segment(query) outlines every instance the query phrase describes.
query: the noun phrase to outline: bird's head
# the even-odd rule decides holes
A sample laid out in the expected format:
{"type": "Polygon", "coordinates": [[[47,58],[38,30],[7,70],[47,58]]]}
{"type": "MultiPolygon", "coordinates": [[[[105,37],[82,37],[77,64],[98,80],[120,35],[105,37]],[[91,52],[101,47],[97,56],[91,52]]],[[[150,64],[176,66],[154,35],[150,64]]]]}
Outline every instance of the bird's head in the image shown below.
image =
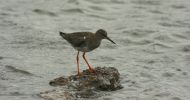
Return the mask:
{"type": "Polygon", "coordinates": [[[102,39],[106,39],[115,44],[117,44],[107,36],[107,32],[105,30],[101,29],[100,29],[96,31],[96,35],[100,38],[102,39]]]}

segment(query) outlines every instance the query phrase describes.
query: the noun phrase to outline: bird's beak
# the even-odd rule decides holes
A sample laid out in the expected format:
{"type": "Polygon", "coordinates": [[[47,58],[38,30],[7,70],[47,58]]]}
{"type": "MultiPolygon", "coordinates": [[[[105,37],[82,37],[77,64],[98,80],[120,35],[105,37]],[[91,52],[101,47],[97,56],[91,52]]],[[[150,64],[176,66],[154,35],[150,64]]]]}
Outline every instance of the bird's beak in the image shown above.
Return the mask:
{"type": "Polygon", "coordinates": [[[114,44],[117,44],[115,42],[108,37],[105,38],[114,44]]]}

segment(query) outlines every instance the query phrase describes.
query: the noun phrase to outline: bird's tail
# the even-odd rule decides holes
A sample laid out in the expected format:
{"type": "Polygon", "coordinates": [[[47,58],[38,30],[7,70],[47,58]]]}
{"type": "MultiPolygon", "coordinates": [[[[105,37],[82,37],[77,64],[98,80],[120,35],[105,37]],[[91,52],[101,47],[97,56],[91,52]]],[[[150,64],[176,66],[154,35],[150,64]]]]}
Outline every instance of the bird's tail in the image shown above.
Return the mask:
{"type": "Polygon", "coordinates": [[[66,39],[67,35],[66,33],[60,32],[59,32],[61,37],[64,37],[62,38],[66,39]]]}

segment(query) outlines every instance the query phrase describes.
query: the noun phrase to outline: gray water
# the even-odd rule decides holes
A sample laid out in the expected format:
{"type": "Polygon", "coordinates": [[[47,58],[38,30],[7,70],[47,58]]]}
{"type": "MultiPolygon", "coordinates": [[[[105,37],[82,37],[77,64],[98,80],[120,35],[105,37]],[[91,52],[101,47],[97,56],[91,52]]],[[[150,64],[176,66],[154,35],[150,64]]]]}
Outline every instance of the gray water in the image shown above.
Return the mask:
{"type": "MultiPolygon", "coordinates": [[[[117,91],[111,92],[107,95],[99,98],[101,100],[185,100],[189,100],[190,96],[190,26],[190,0],[1,0],[0,3],[0,100],[43,100],[36,95],[44,91],[50,90],[55,88],[48,85],[49,80],[63,75],[65,76],[77,73],[76,72],[76,62],[75,60],[77,52],[65,41],[59,36],[59,31],[67,32],[86,31],[94,32],[98,29],[102,28],[107,30],[109,37],[115,41],[118,45],[115,45],[106,40],[104,40],[99,48],[93,51],[88,53],[89,62],[94,66],[108,66],[116,67],[119,71],[121,73],[123,89],[117,91]]],[[[81,56],[81,70],[87,68],[81,56]]]]}

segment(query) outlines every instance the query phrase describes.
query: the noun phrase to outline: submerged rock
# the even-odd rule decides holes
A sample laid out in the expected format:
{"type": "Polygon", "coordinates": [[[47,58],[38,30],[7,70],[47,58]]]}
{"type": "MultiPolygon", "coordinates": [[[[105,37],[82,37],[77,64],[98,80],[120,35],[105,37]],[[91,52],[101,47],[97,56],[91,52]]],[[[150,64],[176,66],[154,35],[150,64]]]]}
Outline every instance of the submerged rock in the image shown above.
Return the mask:
{"type": "Polygon", "coordinates": [[[51,100],[55,100],[59,99],[56,97],[63,98],[96,98],[106,94],[105,90],[106,91],[112,91],[117,90],[122,88],[121,84],[120,83],[120,75],[117,69],[113,67],[97,67],[95,68],[96,72],[94,73],[89,73],[91,72],[87,69],[88,70],[83,70],[83,75],[81,76],[76,75],[72,75],[68,77],[60,77],[53,80],[48,83],[52,86],[62,86],[62,88],[58,90],[51,91],[47,91],[40,94],[42,97],[47,98],[49,95],[49,100],[51,97],[51,100]]]}

